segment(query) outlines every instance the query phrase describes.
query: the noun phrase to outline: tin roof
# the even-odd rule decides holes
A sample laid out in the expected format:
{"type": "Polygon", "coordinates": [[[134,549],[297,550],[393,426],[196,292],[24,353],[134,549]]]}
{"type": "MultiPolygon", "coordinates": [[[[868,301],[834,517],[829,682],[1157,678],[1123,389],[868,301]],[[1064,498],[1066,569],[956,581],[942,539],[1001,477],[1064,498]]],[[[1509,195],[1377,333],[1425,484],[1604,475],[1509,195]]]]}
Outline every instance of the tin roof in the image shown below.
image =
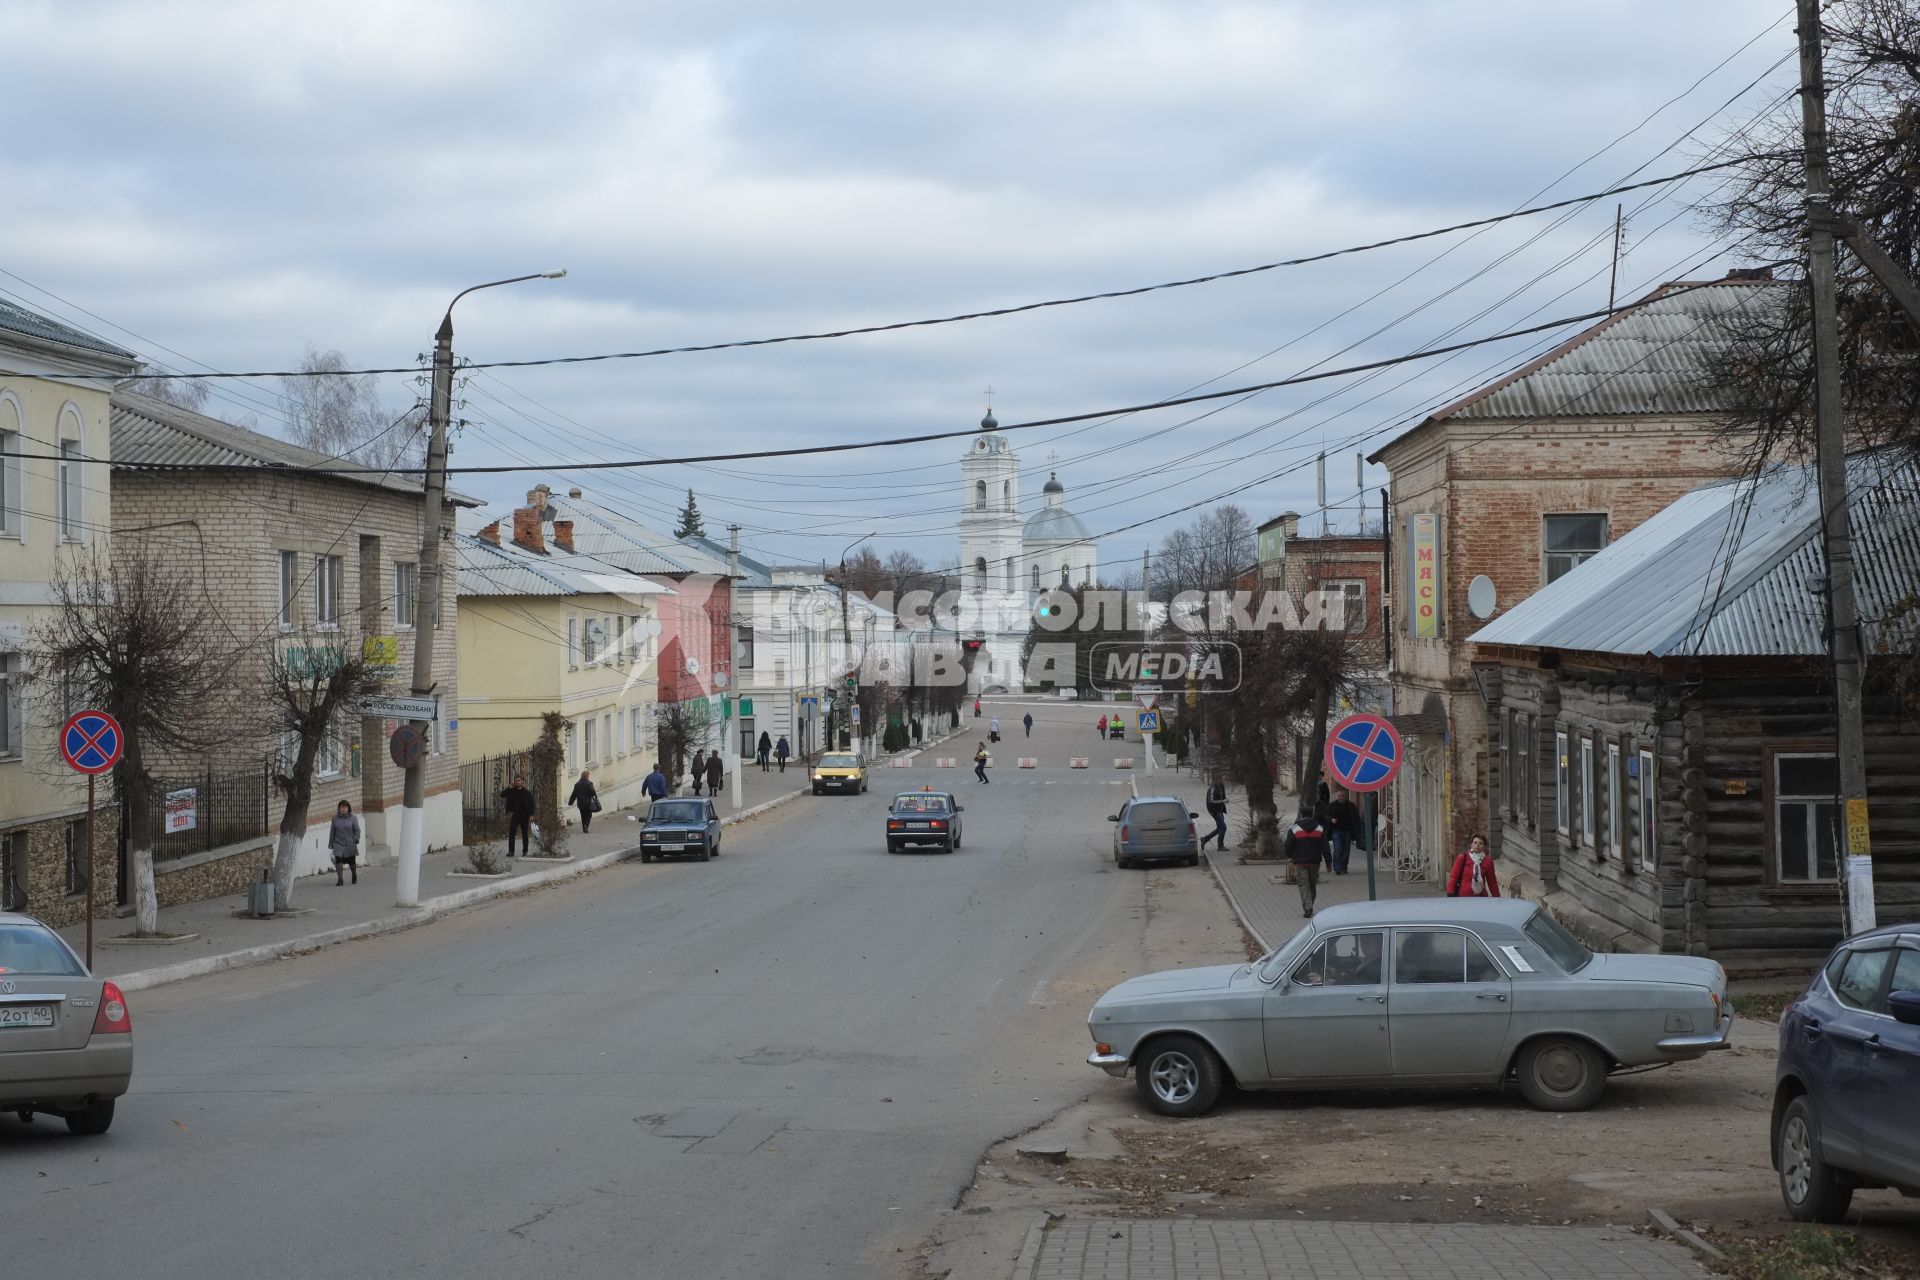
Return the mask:
{"type": "MultiPolygon", "coordinates": [[[[1689,493],[1593,557],[1469,637],[1472,643],[1642,656],[1817,656],[1825,654],[1823,591],[1825,564],[1814,472],[1807,466],[1778,466],[1751,477],[1709,485],[1689,493]]],[[[1912,644],[1915,627],[1897,608],[1920,581],[1920,467],[1902,451],[1857,454],[1847,461],[1848,506],[1854,543],[1856,593],[1867,652],[1912,644]]]]}
{"type": "MultiPolygon", "coordinates": [[[[630,596],[672,594],[671,590],[644,577],[615,569],[581,553],[540,555],[513,544],[508,536],[499,546],[477,534],[494,517],[480,512],[461,512],[455,541],[458,559],[457,592],[458,596],[560,596],[607,594],[630,596]]],[[[503,531],[510,535],[511,515],[502,521],[503,531]]]]}
{"type": "Polygon", "coordinates": [[[0,331],[113,357],[129,363],[137,362],[138,357],[133,353],[84,331],[48,317],[0,297],[0,331]]]}
{"type": "Polygon", "coordinates": [[[583,499],[553,496],[547,502],[554,518],[572,520],[575,552],[631,573],[724,576],[729,568],[724,554],[714,555],[614,509],[583,499]]]}

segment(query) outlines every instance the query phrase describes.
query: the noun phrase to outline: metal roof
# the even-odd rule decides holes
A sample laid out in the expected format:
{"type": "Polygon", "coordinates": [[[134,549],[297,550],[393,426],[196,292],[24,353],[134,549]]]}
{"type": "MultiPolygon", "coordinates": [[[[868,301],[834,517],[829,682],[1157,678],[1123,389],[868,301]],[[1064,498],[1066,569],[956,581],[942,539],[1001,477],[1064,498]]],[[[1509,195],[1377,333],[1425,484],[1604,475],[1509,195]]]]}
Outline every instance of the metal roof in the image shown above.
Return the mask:
{"type": "Polygon", "coordinates": [[[1023,527],[1023,540],[1030,542],[1086,542],[1092,540],[1092,534],[1084,522],[1063,507],[1052,506],[1043,508],[1027,519],[1023,527]]]}
{"type": "MultiPolygon", "coordinates": [[[[573,537],[576,552],[629,572],[669,575],[695,574],[723,576],[729,571],[725,554],[715,556],[618,511],[583,499],[551,497],[548,505],[555,518],[574,521],[573,537]]],[[[511,524],[510,516],[503,524],[503,529],[511,524]]]]}
{"type": "Polygon", "coordinates": [[[671,590],[644,577],[615,570],[603,563],[579,554],[540,555],[504,540],[499,546],[471,531],[490,522],[471,513],[462,513],[455,541],[458,560],[457,595],[464,597],[497,596],[564,596],[602,594],[630,596],[672,594],[671,590]]]}
{"type": "Polygon", "coordinates": [[[4,299],[0,297],[0,330],[42,341],[51,342],[117,358],[130,363],[137,363],[138,357],[133,353],[93,335],[4,299]]]}
{"type": "MultiPolygon", "coordinates": [[[[313,467],[330,468],[325,477],[415,495],[423,493],[421,476],[392,474],[309,449],[156,399],[127,391],[115,391],[110,400],[110,433],[113,465],[118,469],[148,466],[234,466],[295,471],[313,467]]],[[[478,500],[449,491],[448,500],[461,507],[479,506],[478,500]]]]}
{"type": "MultiPolygon", "coordinates": [[[[1823,590],[1825,564],[1814,472],[1807,466],[1776,466],[1753,477],[1717,483],[1687,494],[1582,565],[1528,598],[1469,638],[1472,643],[1657,657],[1712,656],[1819,656],[1825,654],[1823,590]]],[[[1855,556],[1856,592],[1867,652],[1913,643],[1913,620],[1890,616],[1920,583],[1920,467],[1903,451],[1858,454],[1848,460],[1848,501],[1855,556]]]]}

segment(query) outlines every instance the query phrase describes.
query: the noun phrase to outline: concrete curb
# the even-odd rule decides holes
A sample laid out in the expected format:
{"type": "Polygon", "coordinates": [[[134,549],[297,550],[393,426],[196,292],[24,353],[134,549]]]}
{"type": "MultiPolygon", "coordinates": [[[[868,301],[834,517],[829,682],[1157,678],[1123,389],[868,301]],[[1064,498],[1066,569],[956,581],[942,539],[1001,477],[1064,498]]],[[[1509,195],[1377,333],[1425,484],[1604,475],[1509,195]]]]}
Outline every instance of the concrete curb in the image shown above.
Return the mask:
{"type": "MultiPolygon", "coordinates": [[[[576,859],[568,863],[438,896],[416,907],[399,909],[378,917],[303,936],[133,972],[113,979],[124,992],[138,991],[239,968],[248,967],[353,940],[396,932],[430,922],[445,914],[497,898],[541,888],[585,875],[636,857],[640,848],[636,846],[576,859]]],[[[807,793],[804,787],[721,819],[723,827],[750,819],[807,793]]]]}
{"type": "Polygon", "coordinates": [[[1027,1231],[1021,1252],[1012,1272],[1012,1280],[1031,1280],[1038,1263],[1045,1236],[1053,1215],[1042,1211],[1035,1216],[1027,1231]]]}
{"type": "Polygon", "coordinates": [[[1658,1207],[1649,1208],[1649,1219],[1655,1229],[1687,1247],[1702,1259],[1715,1262],[1724,1261],[1725,1256],[1722,1251],[1692,1231],[1682,1227],[1673,1217],[1658,1207]]]}
{"type": "Polygon", "coordinates": [[[1245,911],[1215,864],[1213,855],[1203,855],[1218,885],[1244,928],[1265,951],[1272,951],[1272,946],[1253,925],[1248,915],[1245,911]]]}

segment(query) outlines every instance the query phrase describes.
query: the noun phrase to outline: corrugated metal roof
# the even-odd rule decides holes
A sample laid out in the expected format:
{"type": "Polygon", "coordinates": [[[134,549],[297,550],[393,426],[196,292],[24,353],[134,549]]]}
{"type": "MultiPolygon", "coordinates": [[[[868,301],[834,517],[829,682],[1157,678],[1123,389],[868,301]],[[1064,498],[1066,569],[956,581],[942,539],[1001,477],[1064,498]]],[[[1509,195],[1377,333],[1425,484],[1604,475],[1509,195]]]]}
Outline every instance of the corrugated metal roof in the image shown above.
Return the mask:
{"type": "Polygon", "coordinates": [[[630,596],[672,594],[671,590],[641,576],[618,571],[581,553],[541,556],[506,541],[498,546],[471,531],[488,523],[491,517],[476,520],[474,513],[462,513],[456,544],[458,559],[457,594],[461,596],[567,596],[589,594],[608,594],[630,596]]]}
{"type": "MultiPolygon", "coordinates": [[[[1721,482],[1689,493],[1573,571],[1528,598],[1469,638],[1474,643],[1649,656],[1815,656],[1825,654],[1823,593],[1825,563],[1813,469],[1797,466],[1771,468],[1758,478],[1721,482]]],[[[1911,456],[1890,451],[1857,455],[1848,461],[1849,512],[1855,547],[1856,595],[1867,649],[1902,648],[1913,643],[1913,621],[1887,616],[1920,585],[1920,470],[1911,456]]]]}
{"type": "MultiPolygon", "coordinates": [[[[313,467],[327,467],[332,478],[417,495],[422,492],[422,479],[416,475],[393,475],[315,451],[150,397],[125,391],[114,391],[110,403],[110,436],[114,467],[219,465],[295,470],[313,467]]],[[[475,507],[478,500],[450,491],[447,498],[458,506],[475,507]]]]}
{"type": "Polygon", "coordinates": [[[613,509],[581,499],[555,497],[549,501],[557,518],[573,520],[575,551],[629,572],[672,575],[696,574],[724,576],[729,568],[724,554],[713,555],[613,509]]]}
{"type": "Polygon", "coordinates": [[[135,362],[139,359],[135,354],[105,340],[4,299],[0,297],[0,330],[135,362]]]}

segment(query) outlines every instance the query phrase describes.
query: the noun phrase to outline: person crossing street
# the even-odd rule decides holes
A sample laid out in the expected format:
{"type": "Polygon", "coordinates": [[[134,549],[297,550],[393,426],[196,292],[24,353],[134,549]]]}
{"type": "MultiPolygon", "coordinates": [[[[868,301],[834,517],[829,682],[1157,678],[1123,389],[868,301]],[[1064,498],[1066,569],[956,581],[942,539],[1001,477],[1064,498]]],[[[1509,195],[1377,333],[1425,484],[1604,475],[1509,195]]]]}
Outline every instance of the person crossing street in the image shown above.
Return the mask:
{"type": "Polygon", "coordinates": [[[1209,839],[1216,841],[1218,849],[1223,852],[1227,831],[1227,795],[1223,777],[1216,773],[1207,791],[1205,805],[1208,813],[1215,823],[1214,829],[1201,839],[1200,846],[1203,851],[1209,839]]]}
{"type": "Polygon", "coordinates": [[[1030,712],[1023,716],[1023,723],[1025,731],[1025,736],[1030,738],[1034,721],[1030,712]]]}
{"type": "Polygon", "coordinates": [[[975,774],[978,781],[983,784],[990,783],[986,773],[989,755],[985,742],[979,744],[974,757],[975,774]]]}

